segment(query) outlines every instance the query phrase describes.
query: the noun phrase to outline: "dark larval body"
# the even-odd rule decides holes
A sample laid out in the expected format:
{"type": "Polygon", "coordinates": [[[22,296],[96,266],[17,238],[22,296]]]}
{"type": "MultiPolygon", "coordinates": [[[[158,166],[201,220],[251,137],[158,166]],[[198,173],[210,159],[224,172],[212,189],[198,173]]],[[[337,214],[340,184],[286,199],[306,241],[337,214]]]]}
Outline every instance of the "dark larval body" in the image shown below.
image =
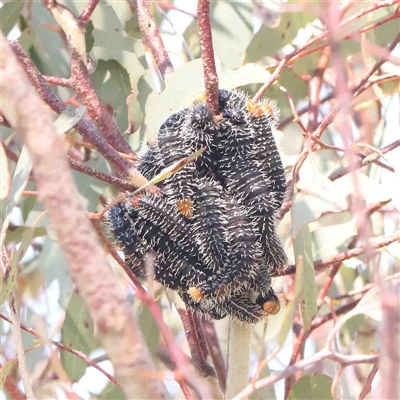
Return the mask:
{"type": "Polygon", "coordinates": [[[147,277],[152,270],[154,279],[179,293],[188,308],[218,320],[228,316],[244,323],[255,323],[279,309],[279,301],[272,287],[271,274],[286,269],[287,257],[276,231],[276,216],[282,205],[287,185],[282,162],[273,137],[277,112],[276,108],[269,102],[253,103],[242,91],[229,91],[221,89],[219,93],[220,116],[216,119],[204,103],[199,103],[170,116],[160,127],[157,145],[148,149],[137,167],[149,181],[164,169],[203,148],[203,153],[194,161],[160,183],[161,193],[132,196],[111,208],[107,214],[108,224],[117,244],[124,254],[127,263],[139,278],[147,277]]]}

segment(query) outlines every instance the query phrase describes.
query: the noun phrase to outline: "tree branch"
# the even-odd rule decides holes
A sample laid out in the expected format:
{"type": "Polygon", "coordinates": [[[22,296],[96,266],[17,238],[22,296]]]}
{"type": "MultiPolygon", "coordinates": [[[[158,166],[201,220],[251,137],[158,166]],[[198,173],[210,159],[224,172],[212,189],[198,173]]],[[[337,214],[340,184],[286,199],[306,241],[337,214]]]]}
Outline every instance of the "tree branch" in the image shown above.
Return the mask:
{"type": "MultiPolygon", "coordinates": [[[[44,342],[54,346],[61,350],[66,351],[72,354],[81,359],[90,366],[94,367],[96,369],[108,378],[112,382],[117,386],[121,386],[117,380],[102,368],[96,362],[92,360],[83,353],[65,345],[61,343],[48,338],[45,338],[44,342]]],[[[40,335],[36,330],[21,323],[20,324],[20,328],[25,331],[31,334],[41,341],[44,339],[40,335]]],[[[0,318],[12,324],[11,319],[1,313],[0,314],[0,318]]]]}
{"type": "Polygon", "coordinates": [[[78,19],[78,26],[83,29],[87,27],[86,26],[89,21],[92,14],[97,6],[99,2],[99,0],[89,0],[88,4],[82,12],[78,19]]]}
{"type": "Polygon", "coordinates": [[[210,9],[210,0],[199,0],[197,8],[198,26],[200,38],[201,49],[206,95],[206,100],[208,108],[212,111],[213,115],[219,115],[218,92],[218,86],[219,82],[216,70],[214,52],[212,40],[210,9]]]}
{"type": "Polygon", "coordinates": [[[136,10],[138,18],[139,28],[142,34],[143,40],[146,46],[150,49],[159,70],[164,79],[172,75],[174,70],[167,51],[165,48],[159,29],[153,15],[150,10],[149,5],[147,0],[130,0],[134,6],[136,10]]]}
{"type": "Polygon", "coordinates": [[[80,202],[80,196],[72,177],[64,151],[63,145],[54,128],[51,116],[47,108],[41,101],[28,79],[4,36],[0,34],[0,65],[2,76],[0,87],[5,105],[3,112],[9,122],[22,138],[31,156],[34,175],[40,197],[48,213],[53,228],[57,235],[60,246],[65,253],[72,279],[88,307],[97,328],[105,350],[113,364],[117,378],[124,388],[127,397],[134,393],[144,398],[160,399],[165,395],[161,382],[136,374],[138,370],[155,370],[151,357],[141,335],[140,329],[132,315],[129,303],[119,288],[118,281],[107,264],[104,252],[80,202]]]}

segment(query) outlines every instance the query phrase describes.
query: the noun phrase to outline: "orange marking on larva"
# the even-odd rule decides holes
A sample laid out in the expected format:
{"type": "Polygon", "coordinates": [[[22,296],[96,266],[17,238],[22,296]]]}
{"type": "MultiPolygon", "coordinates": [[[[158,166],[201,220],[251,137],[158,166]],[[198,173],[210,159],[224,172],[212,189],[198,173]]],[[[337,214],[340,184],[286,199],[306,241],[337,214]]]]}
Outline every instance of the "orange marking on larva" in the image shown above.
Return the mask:
{"type": "Polygon", "coordinates": [[[267,103],[263,104],[259,104],[255,103],[250,100],[249,99],[246,103],[246,107],[251,115],[257,118],[264,116],[264,115],[271,116],[273,115],[273,108],[268,104],[267,103]]]}
{"type": "Polygon", "coordinates": [[[263,309],[269,314],[276,315],[280,310],[280,305],[279,301],[268,301],[263,304],[263,309]]]}
{"type": "Polygon", "coordinates": [[[188,289],[188,293],[194,300],[198,301],[202,299],[203,297],[203,292],[202,294],[201,289],[194,287],[192,287],[188,289]]]}
{"type": "Polygon", "coordinates": [[[199,102],[207,101],[206,100],[206,93],[199,93],[196,97],[196,101],[199,102]]]}
{"type": "Polygon", "coordinates": [[[129,200],[131,203],[133,207],[137,208],[138,206],[138,205],[141,195],[136,195],[136,196],[129,199],[129,200]]]}
{"type": "Polygon", "coordinates": [[[191,218],[193,215],[193,203],[190,199],[186,198],[185,199],[177,201],[176,205],[179,211],[187,218],[191,218]]]}

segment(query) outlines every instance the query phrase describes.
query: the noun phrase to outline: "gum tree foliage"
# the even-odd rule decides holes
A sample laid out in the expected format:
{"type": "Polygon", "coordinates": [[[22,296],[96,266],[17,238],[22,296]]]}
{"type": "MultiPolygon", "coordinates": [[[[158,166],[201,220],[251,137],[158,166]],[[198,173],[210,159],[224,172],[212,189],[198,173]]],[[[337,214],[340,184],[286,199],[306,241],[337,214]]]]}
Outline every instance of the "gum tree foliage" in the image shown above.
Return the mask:
{"type": "MultiPolygon", "coordinates": [[[[253,327],[251,347],[251,375],[259,385],[250,390],[253,399],[300,399],[365,398],[371,391],[380,394],[388,377],[381,370],[398,371],[398,308],[388,296],[399,291],[399,197],[395,178],[399,170],[398,135],[399,84],[398,47],[399,5],[397,1],[341,3],[331,9],[323,2],[306,3],[294,0],[283,4],[263,2],[233,2],[218,0],[211,3],[213,43],[220,88],[242,88],[252,95],[273,79],[263,95],[275,100],[282,114],[276,135],[291,191],[287,197],[278,231],[292,265],[291,274],[274,278],[274,288],[281,294],[281,313],[253,327]],[[337,113],[339,105],[345,112],[337,113]]],[[[118,399],[124,396],[120,388],[105,377],[70,349],[77,350],[105,369],[111,370],[89,311],[71,279],[66,261],[42,204],[38,200],[30,158],[20,138],[1,117],[1,213],[4,236],[1,297],[1,393],[8,398],[21,398],[20,376],[16,355],[16,345],[9,322],[11,298],[17,300],[22,325],[33,328],[37,336],[23,329],[22,340],[30,382],[36,397],[56,398],[57,393],[75,391],[80,398],[118,399]],[[66,346],[62,349],[45,341],[48,337],[66,346]]],[[[136,10],[124,1],[101,1],[94,9],[84,32],[84,46],[90,58],[88,66],[92,87],[105,106],[101,112],[108,112],[134,153],[129,154],[119,149],[129,166],[146,150],[146,143],[156,143],[159,126],[169,115],[189,106],[205,88],[196,19],[174,8],[174,2],[156,2],[149,4],[176,70],[163,79],[148,48],[143,43],[136,10]]],[[[105,174],[101,180],[88,170],[72,171],[85,208],[90,213],[100,213],[109,198],[134,185],[90,141],[80,135],[75,125],[84,117],[97,121],[87,110],[94,105],[71,85],[69,31],[42,3],[17,0],[2,4],[0,22],[2,33],[17,41],[49,83],[53,92],[69,107],[60,116],[53,112],[56,127],[71,161],[105,174]],[[121,178],[113,186],[111,176],[121,178]]],[[[222,388],[225,375],[224,362],[227,351],[227,318],[212,324],[194,318],[192,330],[204,333],[185,337],[187,318],[172,305],[174,295],[146,281],[178,348],[191,357],[201,383],[212,388],[215,399],[220,396],[216,375],[222,388]],[[219,347],[201,339],[213,336],[214,328],[219,342],[219,347]]],[[[160,318],[137,295],[133,285],[111,254],[106,258],[128,299],[155,366],[154,379],[165,379],[170,398],[183,398],[180,386],[171,383],[171,356],[160,333],[160,318]]],[[[77,17],[87,8],[87,1],[59,2],[77,17]]],[[[391,380],[392,392],[399,394],[398,384],[391,380]]]]}

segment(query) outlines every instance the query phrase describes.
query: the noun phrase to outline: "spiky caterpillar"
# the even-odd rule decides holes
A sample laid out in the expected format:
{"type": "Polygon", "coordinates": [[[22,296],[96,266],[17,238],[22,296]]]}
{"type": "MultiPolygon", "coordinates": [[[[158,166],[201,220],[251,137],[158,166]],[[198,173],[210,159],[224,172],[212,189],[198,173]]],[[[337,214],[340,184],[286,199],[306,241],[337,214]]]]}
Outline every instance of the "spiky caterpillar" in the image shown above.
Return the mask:
{"type": "Polygon", "coordinates": [[[151,180],[155,176],[161,172],[165,167],[162,155],[158,145],[149,148],[146,153],[142,156],[139,163],[137,167],[138,170],[146,179],[151,180]]]}
{"type": "Polygon", "coordinates": [[[222,188],[220,188],[218,184],[202,178],[197,186],[195,201],[195,211],[192,223],[194,238],[198,246],[200,256],[213,271],[222,270],[228,259],[228,250],[227,211],[226,205],[222,198],[223,196],[222,188]]]}
{"type": "Polygon", "coordinates": [[[107,212],[106,217],[107,222],[117,244],[124,254],[127,262],[136,276],[142,278],[148,274],[145,269],[144,260],[146,253],[151,250],[150,246],[137,235],[135,227],[127,212],[126,203],[120,202],[113,207],[107,212]]]}
{"type": "Polygon", "coordinates": [[[274,103],[268,100],[257,103],[250,102],[252,100],[246,100],[246,109],[248,110],[249,118],[248,129],[253,131],[252,135],[254,136],[255,151],[259,167],[263,174],[267,179],[270,192],[274,194],[273,201],[274,206],[278,209],[282,206],[282,204],[286,190],[286,179],[282,161],[273,136],[273,130],[276,128],[279,111],[274,103]]]}
{"type": "Polygon", "coordinates": [[[238,199],[256,215],[270,215],[274,210],[271,204],[273,199],[269,189],[266,177],[259,171],[255,154],[254,143],[254,139],[247,127],[248,117],[246,110],[239,108],[228,100],[226,108],[221,111],[224,117],[217,135],[219,159],[218,165],[228,191],[238,199]]]}
{"type": "Polygon", "coordinates": [[[195,241],[193,237],[191,226],[187,220],[176,208],[168,202],[164,196],[149,194],[147,195],[139,197],[134,200],[136,209],[141,218],[151,222],[156,226],[182,249],[186,253],[192,257],[196,257],[197,251],[195,241]]]}
{"type": "Polygon", "coordinates": [[[201,156],[194,161],[199,177],[209,177],[214,179],[217,181],[221,181],[217,167],[217,157],[215,140],[218,127],[211,112],[204,102],[194,105],[188,109],[188,116],[185,121],[183,130],[184,134],[182,138],[191,149],[193,153],[204,147],[205,149],[201,156]]]}
{"type": "MultiPolygon", "coordinates": [[[[191,148],[183,138],[185,137],[185,120],[189,117],[186,109],[170,116],[160,127],[158,138],[159,146],[164,163],[167,167],[172,164],[191,154],[191,148]]],[[[194,183],[197,176],[195,165],[192,163],[165,180],[163,191],[170,202],[180,210],[189,219],[192,215],[191,203],[194,195],[194,183]]]]}

